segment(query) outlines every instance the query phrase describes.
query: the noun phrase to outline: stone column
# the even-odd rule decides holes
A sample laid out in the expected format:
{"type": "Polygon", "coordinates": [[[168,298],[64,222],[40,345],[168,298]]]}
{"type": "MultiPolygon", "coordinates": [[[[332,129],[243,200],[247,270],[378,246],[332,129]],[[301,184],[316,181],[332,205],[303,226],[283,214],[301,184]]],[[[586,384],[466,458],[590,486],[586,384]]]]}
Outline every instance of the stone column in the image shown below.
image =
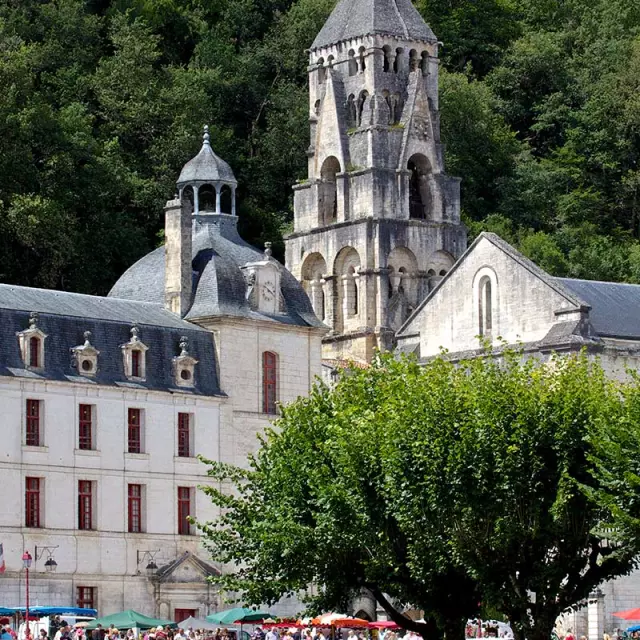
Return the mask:
{"type": "Polygon", "coordinates": [[[600,589],[597,589],[590,593],[588,601],[588,640],[601,640],[604,633],[604,595],[600,589]]]}
{"type": "Polygon", "coordinates": [[[390,268],[380,268],[376,274],[377,278],[377,302],[376,325],[381,328],[388,326],[387,312],[389,297],[389,278],[390,268]]]}
{"type": "Polygon", "coordinates": [[[348,185],[348,173],[340,173],[336,175],[336,187],[337,209],[337,213],[336,222],[343,222],[349,218],[348,185]]]}
{"type": "Polygon", "coordinates": [[[216,196],[216,213],[219,214],[221,213],[221,185],[217,184],[216,186],[215,184],[216,196]]]}
{"type": "Polygon", "coordinates": [[[314,311],[317,317],[321,320],[325,320],[325,298],[323,290],[323,281],[318,277],[310,282],[311,296],[311,300],[314,311]]]}
{"type": "Polygon", "coordinates": [[[335,298],[334,289],[335,277],[329,274],[323,276],[322,282],[324,283],[325,303],[325,322],[330,328],[332,333],[336,333],[335,318],[335,298]]]}
{"type": "Polygon", "coordinates": [[[232,215],[236,216],[236,186],[232,186],[231,188],[232,208],[232,215]]]}
{"type": "Polygon", "coordinates": [[[194,197],[194,213],[197,214],[199,213],[199,186],[195,185],[194,185],[193,189],[194,197]]]}

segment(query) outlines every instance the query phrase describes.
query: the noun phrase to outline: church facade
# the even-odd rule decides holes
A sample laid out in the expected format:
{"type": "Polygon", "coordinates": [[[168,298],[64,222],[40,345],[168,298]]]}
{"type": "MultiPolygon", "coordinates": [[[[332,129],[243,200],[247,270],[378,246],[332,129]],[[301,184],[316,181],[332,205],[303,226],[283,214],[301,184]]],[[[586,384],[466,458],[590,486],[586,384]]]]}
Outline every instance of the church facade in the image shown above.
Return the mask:
{"type": "Polygon", "coordinates": [[[460,220],[459,179],[445,175],[439,120],[437,39],[409,0],[341,0],[310,48],[309,66],[310,146],[308,150],[308,178],[294,187],[294,230],[286,240],[286,265],[306,289],[317,315],[331,330],[322,342],[324,359],[370,361],[375,349],[390,349],[395,332],[466,248],[466,231],[460,220]]]}

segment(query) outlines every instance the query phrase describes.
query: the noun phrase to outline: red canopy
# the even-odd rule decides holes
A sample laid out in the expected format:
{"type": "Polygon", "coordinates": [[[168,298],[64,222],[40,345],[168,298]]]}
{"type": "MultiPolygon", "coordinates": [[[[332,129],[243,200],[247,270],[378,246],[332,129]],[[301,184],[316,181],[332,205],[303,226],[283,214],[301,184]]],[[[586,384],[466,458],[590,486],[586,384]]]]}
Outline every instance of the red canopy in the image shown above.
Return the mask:
{"type": "Polygon", "coordinates": [[[640,608],[635,608],[633,609],[627,610],[613,613],[613,616],[627,620],[640,620],[640,608]]]}
{"type": "Polygon", "coordinates": [[[370,622],[368,626],[373,629],[400,629],[399,625],[392,621],[388,620],[386,621],[382,621],[370,622]]]}

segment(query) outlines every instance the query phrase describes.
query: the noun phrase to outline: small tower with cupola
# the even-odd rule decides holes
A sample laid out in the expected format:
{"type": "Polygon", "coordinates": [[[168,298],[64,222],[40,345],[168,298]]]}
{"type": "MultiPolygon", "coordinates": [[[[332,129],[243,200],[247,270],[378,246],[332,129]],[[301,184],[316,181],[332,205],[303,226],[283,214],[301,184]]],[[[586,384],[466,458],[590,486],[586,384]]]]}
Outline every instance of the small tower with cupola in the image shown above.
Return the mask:
{"type": "Polygon", "coordinates": [[[391,348],[394,333],[466,248],[466,231],[460,220],[460,179],[445,175],[439,118],[438,89],[438,41],[410,0],[340,0],[310,49],[309,72],[310,141],[307,180],[294,187],[294,231],[287,239],[287,266],[305,286],[317,315],[333,330],[324,340],[324,357],[370,360],[375,349],[391,348]]]}

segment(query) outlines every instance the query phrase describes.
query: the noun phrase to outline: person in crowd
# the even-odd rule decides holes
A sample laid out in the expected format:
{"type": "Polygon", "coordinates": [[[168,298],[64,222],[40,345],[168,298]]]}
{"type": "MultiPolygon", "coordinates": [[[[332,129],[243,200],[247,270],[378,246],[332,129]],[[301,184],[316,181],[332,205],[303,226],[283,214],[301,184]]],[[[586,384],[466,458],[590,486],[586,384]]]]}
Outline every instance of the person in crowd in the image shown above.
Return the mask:
{"type": "Polygon", "coordinates": [[[279,640],[279,637],[277,631],[275,627],[271,627],[266,634],[265,639],[266,640],[279,640]]]}

